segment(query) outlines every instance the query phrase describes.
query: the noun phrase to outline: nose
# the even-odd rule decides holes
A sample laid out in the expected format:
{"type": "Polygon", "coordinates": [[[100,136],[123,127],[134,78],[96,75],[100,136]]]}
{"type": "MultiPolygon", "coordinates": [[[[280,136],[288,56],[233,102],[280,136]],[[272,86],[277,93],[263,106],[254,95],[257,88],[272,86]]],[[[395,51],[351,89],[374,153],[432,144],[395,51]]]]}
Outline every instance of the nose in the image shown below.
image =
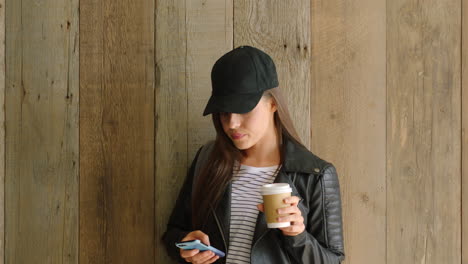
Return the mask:
{"type": "Polygon", "coordinates": [[[231,129],[236,129],[240,126],[241,122],[241,115],[236,113],[229,113],[227,118],[229,127],[231,129]]]}

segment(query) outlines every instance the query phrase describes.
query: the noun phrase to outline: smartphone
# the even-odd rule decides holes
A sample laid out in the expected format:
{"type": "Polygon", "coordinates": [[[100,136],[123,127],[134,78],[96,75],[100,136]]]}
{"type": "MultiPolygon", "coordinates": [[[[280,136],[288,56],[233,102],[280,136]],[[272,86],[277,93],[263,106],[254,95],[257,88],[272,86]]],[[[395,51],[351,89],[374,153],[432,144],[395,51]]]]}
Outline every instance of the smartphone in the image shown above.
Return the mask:
{"type": "Polygon", "coordinates": [[[216,255],[220,257],[224,257],[225,255],[225,253],[211,246],[208,246],[200,242],[202,241],[198,240],[189,240],[191,241],[187,241],[175,243],[176,246],[180,248],[185,250],[198,249],[201,251],[205,251],[208,250],[213,251],[216,255]]]}

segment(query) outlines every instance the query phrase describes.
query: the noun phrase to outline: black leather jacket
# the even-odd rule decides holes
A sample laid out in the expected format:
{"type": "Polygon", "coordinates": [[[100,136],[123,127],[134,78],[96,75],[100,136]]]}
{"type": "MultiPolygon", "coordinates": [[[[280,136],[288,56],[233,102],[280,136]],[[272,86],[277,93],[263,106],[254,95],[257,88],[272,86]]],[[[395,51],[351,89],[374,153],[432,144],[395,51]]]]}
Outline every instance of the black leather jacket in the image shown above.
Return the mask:
{"type": "MultiPolygon", "coordinates": [[[[340,263],[345,258],[343,237],[340,189],[336,170],[334,165],[321,159],[305,148],[285,138],[286,150],[285,160],[274,182],[281,182],[288,183],[293,187],[292,195],[302,198],[298,205],[302,213],[306,230],[297,236],[286,236],[278,229],[269,229],[266,224],[265,215],[260,211],[257,221],[251,249],[251,264],[297,263],[324,264],[340,263]]],[[[191,228],[191,212],[190,203],[193,177],[196,162],[200,152],[200,147],[192,164],[187,177],[180,192],[175,206],[163,236],[163,240],[169,255],[180,263],[187,263],[180,256],[179,250],[174,244],[179,241],[194,229],[191,228]]],[[[224,195],[217,208],[210,210],[208,220],[200,230],[208,235],[212,246],[228,253],[229,241],[231,183],[225,190],[224,195]]],[[[225,263],[226,257],[218,259],[215,263],[225,263]]]]}

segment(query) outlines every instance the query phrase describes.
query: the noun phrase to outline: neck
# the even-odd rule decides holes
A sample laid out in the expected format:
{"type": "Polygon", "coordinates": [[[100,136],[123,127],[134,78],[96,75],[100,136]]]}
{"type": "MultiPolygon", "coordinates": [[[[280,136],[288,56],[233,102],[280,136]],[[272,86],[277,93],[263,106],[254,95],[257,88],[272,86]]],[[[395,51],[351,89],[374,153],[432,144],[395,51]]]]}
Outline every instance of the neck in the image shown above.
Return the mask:
{"type": "Polygon", "coordinates": [[[244,155],[243,160],[240,162],[245,165],[259,167],[265,167],[277,165],[280,163],[280,157],[279,136],[274,128],[272,133],[264,137],[258,142],[249,149],[244,150],[244,155]]]}

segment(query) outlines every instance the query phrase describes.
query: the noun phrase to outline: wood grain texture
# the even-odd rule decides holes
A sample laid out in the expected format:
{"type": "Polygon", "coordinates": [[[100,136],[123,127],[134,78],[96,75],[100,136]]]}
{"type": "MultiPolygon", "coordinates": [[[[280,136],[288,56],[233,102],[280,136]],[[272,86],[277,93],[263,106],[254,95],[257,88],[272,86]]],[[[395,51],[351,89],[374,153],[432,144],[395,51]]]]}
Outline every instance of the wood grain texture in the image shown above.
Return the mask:
{"type": "Polygon", "coordinates": [[[232,49],[233,39],[233,5],[232,0],[213,1],[199,0],[187,1],[187,28],[186,81],[188,97],[188,145],[188,164],[189,166],[199,148],[210,139],[215,139],[216,132],[212,122],[212,116],[210,115],[203,117],[202,114],[210,96],[212,91],[211,82],[211,71],[214,64],[218,58],[232,49]]]}
{"type": "Polygon", "coordinates": [[[460,217],[461,207],[460,178],[461,164],[460,133],[461,125],[460,85],[461,1],[411,1],[395,0],[387,2],[387,196],[387,264],[400,263],[461,263],[461,228],[460,217]]]}
{"type": "Polygon", "coordinates": [[[187,127],[188,101],[186,82],[186,1],[180,1],[158,0],[156,6],[156,14],[155,23],[157,27],[155,34],[155,50],[156,72],[155,99],[155,176],[156,203],[155,207],[156,239],[156,263],[173,263],[167,254],[165,248],[162,244],[161,238],[166,228],[167,221],[177,198],[178,191],[186,175],[188,159],[187,127]]]}
{"type": "Polygon", "coordinates": [[[461,137],[462,159],[462,191],[462,211],[461,209],[462,221],[461,225],[462,229],[461,246],[462,264],[468,264],[468,1],[462,0],[462,24],[461,26],[462,30],[461,63],[461,79],[462,87],[461,85],[462,93],[461,104],[462,132],[461,137]]]}
{"type": "Polygon", "coordinates": [[[6,213],[5,238],[5,263],[78,263],[78,82],[78,55],[78,0],[58,1],[6,0],[6,26],[6,88],[5,93],[6,149],[5,200],[6,213]]]}
{"type": "Polygon", "coordinates": [[[3,264],[5,259],[5,238],[5,184],[4,186],[5,180],[5,69],[5,10],[5,0],[0,0],[0,264],[3,264]]]}
{"type": "Polygon", "coordinates": [[[242,0],[234,2],[234,48],[243,45],[251,45],[264,51],[273,58],[278,72],[279,86],[287,100],[293,122],[304,144],[309,148],[310,136],[310,67],[311,63],[310,38],[310,1],[305,0],[297,1],[282,0],[268,1],[255,1],[242,0]]]}
{"type": "Polygon", "coordinates": [[[166,224],[174,205],[181,186],[186,176],[189,167],[199,147],[207,141],[215,138],[215,131],[211,121],[211,116],[202,117],[202,113],[211,93],[211,82],[210,75],[212,66],[217,59],[232,48],[232,0],[220,1],[163,1],[159,0],[156,7],[156,62],[157,66],[156,91],[156,155],[155,159],[156,167],[156,238],[157,244],[156,263],[172,263],[159,239],[166,229],[166,224]]]}
{"type": "Polygon", "coordinates": [[[341,188],[346,259],[344,263],[385,263],[386,244],[385,221],[386,202],[385,193],[385,118],[386,114],[385,103],[385,59],[386,50],[385,27],[386,2],[382,0],[351,1],[333,0],[312,0],[312,48],[311,122],[311,133],[312,151],[321,157],[331,162],[336,166],[341,188]]]}
{"type": "Polygon", "coordinates": [[[81,94],[80,115],[80,263],[154,263],[155,256],[154,219],[155,196],[154,189],[154,1],[148,0],[133,2],[118,0],[80,0],[80,50],[80,90],[81,94]]]}

